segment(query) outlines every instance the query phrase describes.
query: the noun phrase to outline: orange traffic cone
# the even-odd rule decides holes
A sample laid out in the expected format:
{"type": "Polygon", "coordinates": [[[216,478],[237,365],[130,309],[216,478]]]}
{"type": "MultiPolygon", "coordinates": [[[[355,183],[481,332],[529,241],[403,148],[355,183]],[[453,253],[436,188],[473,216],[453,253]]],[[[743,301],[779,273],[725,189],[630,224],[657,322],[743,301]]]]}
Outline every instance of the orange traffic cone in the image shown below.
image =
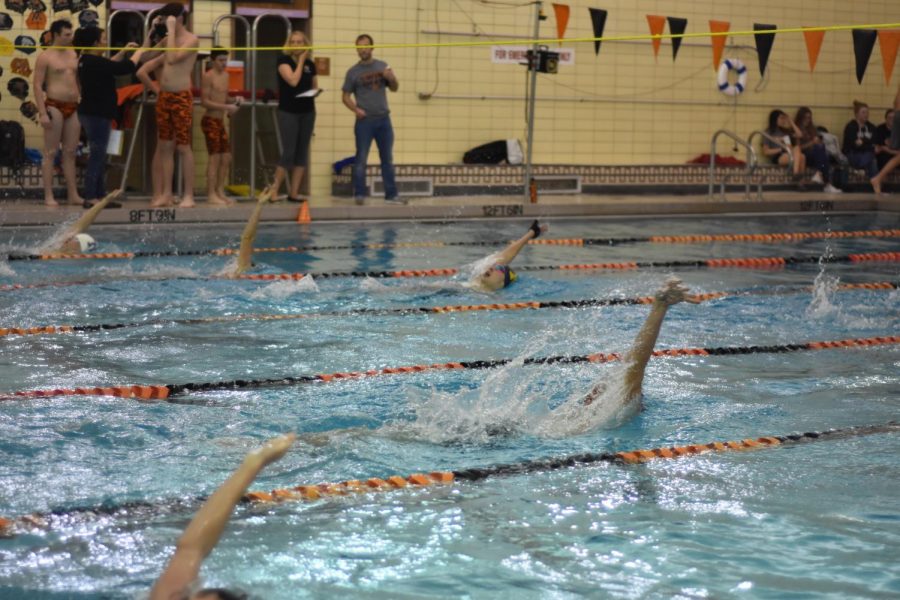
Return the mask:
{"type": "Polygon", "coordinates": [[[303,201],[299,209],[296,221],[304,224],[311,223],[311,219],[308,206],[310,202],[306,201],[303,201]]]}

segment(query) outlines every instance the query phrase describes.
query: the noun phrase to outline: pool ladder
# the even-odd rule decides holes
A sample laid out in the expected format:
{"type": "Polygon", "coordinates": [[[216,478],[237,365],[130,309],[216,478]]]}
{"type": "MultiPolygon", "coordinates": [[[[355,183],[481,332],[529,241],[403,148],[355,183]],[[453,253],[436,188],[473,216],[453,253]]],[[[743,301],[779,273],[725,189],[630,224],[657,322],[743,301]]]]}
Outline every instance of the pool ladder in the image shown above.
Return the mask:
{"type": "MultiPolygon", "coordinates": [[[[711,200],[715,197],[716,173],[715,157],[718,138],[723,135],[730,138],[737,144],[743,147],[747,153],[747,168],[744,173],[745,179],[745,200],[751,200],[750,186],[759,164],[757,154],[753,147],[754,138],[759,137],[777,146],[787,153],[789,158],[787,169],[789,173],[793,173],[794,157],[790,147],[783,140],[776,138],[761,130],[754,130],[745,141],[729,130],[720,129],[713,135],[711,145],[709,173],[709,196],[711,200]]],[[[727,178],[723,176],[719,184],[719,199],[725,201],[725,187],[727,178]]],[[[756,201],[762,201],[762,179],[756,179],[756,201]]]]}
{"type": "MultiPolygon", "coordinates": [[[[720,136],[726,136],[745,149],[747,154],[747,167],[744,173],[745,179],[745,200],[751,200],[750,188],[753,175],[757,167],[757,155],[750,143],[742,139],[730,130],[724,129],[720,129],[714,133],[711,143],[709,170],[709,199],[715,198],[716,172],[716,165],[715,161],[717,142],[720,136]]],[[[727,176],[723,176],[719,184],[720,188],[719,195],[719,199],[725,201],[725,188],[727,176]]],[[[761,183],[757,191],[757,199],[761,200],[761,183]]],[[[750,135],[752,140],[753,134],[750,135]]]]}

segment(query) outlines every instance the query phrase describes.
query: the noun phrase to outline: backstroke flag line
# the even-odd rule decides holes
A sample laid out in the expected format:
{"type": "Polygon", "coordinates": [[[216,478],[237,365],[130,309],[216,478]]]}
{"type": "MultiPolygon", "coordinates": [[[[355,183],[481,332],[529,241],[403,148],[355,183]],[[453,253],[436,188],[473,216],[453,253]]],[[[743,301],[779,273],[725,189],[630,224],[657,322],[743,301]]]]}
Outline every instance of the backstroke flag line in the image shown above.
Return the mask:
{"type": "MultiPolygon", "coordinates": [[[[601,9],[589,8],[592,22],[594,37],[597,38],[602,38],[608,11],[601,9]]],[[[601,41],[595,39],[594,43],[595,51],[595,55],[599,54],[601,41]]]]}

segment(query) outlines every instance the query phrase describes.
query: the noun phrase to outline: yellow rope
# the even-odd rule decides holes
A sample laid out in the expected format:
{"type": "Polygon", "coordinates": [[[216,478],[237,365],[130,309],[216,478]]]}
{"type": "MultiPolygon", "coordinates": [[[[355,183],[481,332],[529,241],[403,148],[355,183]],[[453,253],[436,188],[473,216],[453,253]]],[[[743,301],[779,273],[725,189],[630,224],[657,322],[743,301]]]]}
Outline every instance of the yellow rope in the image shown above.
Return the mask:
{"type": "MultiPolygon", "coordinates": [[[[555,38],[471,41],[461,42],[415,43],[378,44],[370,45],[342,44],[297,46],[296,49],[315,51],[332,50],[355,50],[359,48],[389,49],[441,48],[464,47],[478,47],[504,45],[546,45],[562,43],[572,44],[597,42],[642,41],[670,39],[683,39],[730,36],[741,37],[763,34],[844,31],[864,29],[885,29],[900,28],[900,23],[880,23],[882,24],[838,25],[815,27],[801,27],[719,32],[698,32],[678,34],[644,34],[574,38],[555,38]]],[[[252,47],[246,46],[216,47],[228,51],[284,51],[285,46],[264,46],[252,47]]],[[[137,50],[133,48],[111,47],[106,48],[62,47],[48,46],[43,49],[107,50],[111,51],[128,50],[137,50]]],[[[152,51],[181,51],[185,49],[160,47],[148,49],[152,51]]],[[[34,48],[34,46],[14,45],[13,48],[34,48]]],[[[212,49],[198,48],[197,52],[208,52],[212,49]]]]}

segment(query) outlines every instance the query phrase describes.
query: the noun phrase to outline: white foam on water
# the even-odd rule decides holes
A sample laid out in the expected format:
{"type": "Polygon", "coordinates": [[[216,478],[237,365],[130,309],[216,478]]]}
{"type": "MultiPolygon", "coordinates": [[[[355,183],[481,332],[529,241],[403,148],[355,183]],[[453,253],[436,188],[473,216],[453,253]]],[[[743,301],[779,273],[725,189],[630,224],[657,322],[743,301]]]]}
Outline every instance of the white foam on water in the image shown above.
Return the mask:
{"type": "Polygon", "coordinates": [[[262,287],[249,294],[249,297],[255,299],[283,299],[299,293],[319,293],[319,288],[312,276],[306,276],[298,280],[291,280],[277,281],[262,287]]]}

